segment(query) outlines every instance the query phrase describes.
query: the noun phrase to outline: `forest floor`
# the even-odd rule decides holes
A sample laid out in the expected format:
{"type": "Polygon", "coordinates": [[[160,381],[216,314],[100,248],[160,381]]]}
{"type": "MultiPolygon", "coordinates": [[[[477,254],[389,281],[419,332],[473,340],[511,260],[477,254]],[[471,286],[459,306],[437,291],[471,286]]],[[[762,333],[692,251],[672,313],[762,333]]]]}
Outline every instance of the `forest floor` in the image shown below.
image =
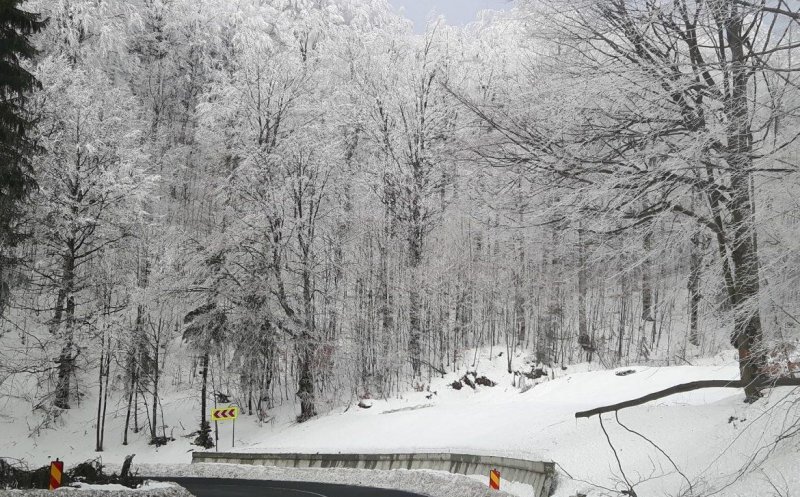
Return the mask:
{"type": "MultiPolygon", "coordinates": [[[[751,405],[743,403],[743,393],[737,389],[708,389],[676,395],[619,412],[620,425],[613,414],[603,416],[603,425],[622,465],[622,472],[597,417],[575,420],[574,412],[626,400],[692,380],[736,379],[738,372],[732,353],[700,360],[693,365],[665,367],[632,366],[613,370],[595,370],[584,364],[554,371],[555,379],[539,382],[526,390],[518,387],[519,378],[508,373],[506,358],[484,354],[474,370],[497,383],[495,387],[481,386],[456,390],[450,386],[465,370],[432,380],[429,391],[411,391],[396,399],[372,400],[370,409],[352,404],[339,407],[303,424],[295,423],[293,406],[276,410],[270,423],[259,423],[254,416],[241,416],[235,426],[235,451],[294,452],[456,452],[498,455],[556,462],[559,473],[556,496],[565,497],[581,493],[591,496],[617,495],[631,484],[639,496],[662,495],[780,496],[800,493],[797,455],[800,449],[800,389],[781,388],[768,391],[766,397],[751,405]],[[615,373],[625,370],[635,371],[622,377],[615,373]]],[[[44,464],[53,456],[71,463],[99,456],[94,450],[96,406],[89,398],[62,418],[59,427],[28,436],[37,421],[24,402],[7,398],[0,402],[4,415],[0,423],[0,456],[23,459],[32,466],[44,464]]],[[[110,403],[103,460],[114,465],[133,452],[138,463],[185,463],[191,461],[190,433],[196,429],[197,393],[176,388],[163,399],[167,433],[177,440],[163,447],[147,446],[147,433],[133,434],[127,448],[120,443],[125,414],[123,402],[110,403]]],[[[232,424],[219,424],[219,451],[231,451],[232,424]]],[[[522,369],[524,356],[515,357],[515,369],[522,369]]]]}

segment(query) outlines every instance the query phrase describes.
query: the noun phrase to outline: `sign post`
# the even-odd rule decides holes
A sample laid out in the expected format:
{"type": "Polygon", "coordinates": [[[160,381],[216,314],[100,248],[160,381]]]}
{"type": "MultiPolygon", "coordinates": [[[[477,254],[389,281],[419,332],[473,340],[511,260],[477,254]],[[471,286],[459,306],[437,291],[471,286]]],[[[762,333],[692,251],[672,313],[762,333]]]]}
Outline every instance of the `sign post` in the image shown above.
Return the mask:
{"type": "Polygon", "coordinates": [[[51,462],[50,469],[49,490],[55,490],[61,487],[63,471],[63,462],[57,458],[56,460],[51,462]]]}
{"type": "Polygon", "coordinates": [[[238,417],[239,409],[237,406],[229,406],[231,407],[217,408],[213,408],[211,411],[211,417],[215,422],[222,421],[233,421],[232,432],[232,447],[236,446],[235,445],[235,421],[238,417]]]}
{"type": "Polygon", "coordinates": [[[490,472],[490,480],[489,485],[491,489],[495,490],[499,490],[500,488],[500,472],[493,468],[490,472]]]}

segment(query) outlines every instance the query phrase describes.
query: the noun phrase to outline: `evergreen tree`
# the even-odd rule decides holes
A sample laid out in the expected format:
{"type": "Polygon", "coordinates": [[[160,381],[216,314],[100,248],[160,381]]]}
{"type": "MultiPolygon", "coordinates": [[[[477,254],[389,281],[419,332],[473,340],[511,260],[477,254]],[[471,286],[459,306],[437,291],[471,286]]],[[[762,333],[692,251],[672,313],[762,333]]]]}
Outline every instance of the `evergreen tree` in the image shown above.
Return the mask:
{"type": "Polygon", "coordinates": [[[36,51],[29,40],[30,36],[43,28],[44,22],[39,20],[39,15],[18,9],[19,0],[0,0],[0,314],[6,306],[9,292],[8,269],[14,262],[8,248],[12,248],[20,241],[21,233],[17,224],[21,209],[20,204],[36,186],[30,161],[30,157],[35,147],[28,133],[33,124],[25,108],[26,94],[36,88],[38,83],[34,76],[22,65],[22,61],[33,57],[36,51]]]}

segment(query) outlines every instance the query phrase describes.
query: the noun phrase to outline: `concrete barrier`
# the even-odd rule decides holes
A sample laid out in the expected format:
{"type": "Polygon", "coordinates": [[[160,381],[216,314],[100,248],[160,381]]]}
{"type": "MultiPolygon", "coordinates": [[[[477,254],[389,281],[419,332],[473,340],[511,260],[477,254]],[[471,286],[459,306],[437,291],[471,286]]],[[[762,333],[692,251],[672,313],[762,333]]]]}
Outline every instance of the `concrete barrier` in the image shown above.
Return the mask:
{"type": "Polygon", "coordinates": [[[420,469],[444,471],[456,474],[485,476],[488,482],[490,469],[500,470],[502,480],[532,485],[535,497],[548,497],[555,472],[554,463],[523,460],[501,457],[443,453],[397,454],[295,454],[291,453],[275,454],[249,453],[193,452],[192,463],[216,463],[245,464],[278,467],[309,468],[340,468],[385,470],[402,469],[420,469]]]}

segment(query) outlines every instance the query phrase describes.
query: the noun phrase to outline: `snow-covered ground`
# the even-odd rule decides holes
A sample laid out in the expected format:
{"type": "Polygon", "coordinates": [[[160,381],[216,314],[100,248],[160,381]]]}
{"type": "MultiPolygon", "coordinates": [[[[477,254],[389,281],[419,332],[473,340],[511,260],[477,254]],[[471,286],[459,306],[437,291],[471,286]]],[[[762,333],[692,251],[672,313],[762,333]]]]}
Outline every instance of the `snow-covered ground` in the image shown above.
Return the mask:
{"type": "MultiPolygon", "coordinates": [[[[465,371],[432,381],[429,392],[410,392],[399,399],[373,400],[371,407],[343,406],[301,425],[293,421],[293,409],[276,410],[274,422],[259,425],[254,417],[244,416],[236,423],[236,451],[293,452],[459,452],[556,461],[559,474],[556,496],[566,497],[579,492],[594,496],[617,495],[626,477],[640,495],[695,495],[707,495],[716,490],[724,496],[779,495],[787,487],[792,495],[800,491],[800,461],[797,456],[800,437],[789,437],[774,446],[772,442],[783,432],[800,423],[800,392],[784,388],[769,391],[767,397],[752,405],[744,404],[740,389],[707,389],[674,396],[619,412],[620,425],[612,414],[603,416],[603,424],[622,464],[623,475],[597,418],[575,420],[574,412],[633,398],[680,383],[703,379],[735,379],[739,373],[732,353],[700,361],[695,365],[664,367],[631,367],[635,373],[620,377],[613,371],[592,371],[587,364],[556,371],[556,380],[542,382],[524,391],[512,384],[513,376],[507,373],[506,357],[485,357],[474,368],[496,382],[498,386],[454,389],[448,385],[465,371]]],[[[24,412],[14,411],[16,418],[4,418],[0,428],[10,435],[0,439],[0,454],[27,460],[32,465],[45,464],[50,457],[60,457],[70,463],[95,457],[92,402],[69,412],[58,431],[45,431],[38,437],[29,437],[24,412]]],[[[146,444],[146,435],[133,436],[130,447],[120,446],[124,412],[121,405],[108,420],[104,461],[118,464],[125,454],[136,453],[135,463],[185,463],[191,461],[191,451],[196,449],[185,436],[196,429],[196,392],[175,392],[164,399],[164,414],[176,441],[157,449],[146,444]]],[[[219,450],[231,451],[231,424],[220,424],[219,450]]],[[[515,357],[515,367],[522,365],[524,356],[515,357]]]]}
{"type": "Polygon", "coordinates": [[[6,490],[0,489],[0,497],[46,497],[56,495],[76,495],[76,491],[82,497],[192,497],[190,493],[182,487],[172,483],[147,481],[140,488],[132,489],[117,484],[101,485],[79,484],[61,488],[54,492],[47,490],[6,490]]]}
{"type": "Polygon", "coordinates": [[[80,482],[76,482],[65,488],[73,488],[84,491],[98,490],[100,491],[147,492],[158,489],[169,489],[177,486],[174,483],[148,480],[146,480],[142,485],[134,489],[118,484],[92,484],[80,482]]]}

